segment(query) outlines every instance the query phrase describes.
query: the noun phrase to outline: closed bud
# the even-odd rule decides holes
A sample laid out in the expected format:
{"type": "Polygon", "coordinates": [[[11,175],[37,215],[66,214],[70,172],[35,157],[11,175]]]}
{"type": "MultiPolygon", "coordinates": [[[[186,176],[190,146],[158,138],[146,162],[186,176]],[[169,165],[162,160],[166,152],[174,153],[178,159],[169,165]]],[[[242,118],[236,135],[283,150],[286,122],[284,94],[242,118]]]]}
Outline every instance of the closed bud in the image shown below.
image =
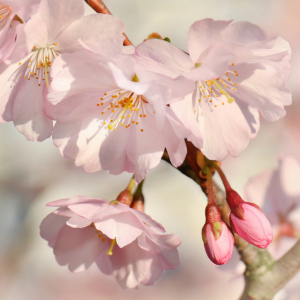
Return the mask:
{"type": "Polygon", "coordinates": [[[117,198],[117,202],[118,201],[129,206],[131,205],[133,197],[131,192],[126,189],[125,190],[121,192],[117,198]]]}
{"type": "Polygon", "coordinates": [[[144,212],[144,198],[143,194],[138,194],[140,195],[134,195],[133,198],[132,202],[131,207],[132,208],[139,211],[144,212]]]}
{"type": "Polygon", "coordinates": [[[260,207],[253,203],[245,202],[240,197],[237,192],[232,190],[227,193],[227,201],[231,209],[230,218],[230,223],[233,230],[237,234],[249,243],[263,249],[267,247],[271,243],[273,239],[273,235],[272,228],[268,220],[261,210],[260,207]]]}
{"type": "Polygon", "coordinates": [[[228,262],[232,254],[234,241],[232,234],[225,223],[221,219],[221,213],[218,207],[214,204],[208,204],[205,211],[206,217],[206,223],[202,230],[202,236],[204,243],[205,250],[208,256],[212,262],[218,265],[224,264],[228,262]]]}
{"type": "Polygon", "coordinates": [[[227,263],[231,257],[233,249],[234,241],[232,234],[225,223],[223,221],[219,222],[216,222],[208,224],[205,224],[202,230],[202,236],[204,243],[205,250],[207,255],[212,262],[217,265],[221,265],[227,263]]]}

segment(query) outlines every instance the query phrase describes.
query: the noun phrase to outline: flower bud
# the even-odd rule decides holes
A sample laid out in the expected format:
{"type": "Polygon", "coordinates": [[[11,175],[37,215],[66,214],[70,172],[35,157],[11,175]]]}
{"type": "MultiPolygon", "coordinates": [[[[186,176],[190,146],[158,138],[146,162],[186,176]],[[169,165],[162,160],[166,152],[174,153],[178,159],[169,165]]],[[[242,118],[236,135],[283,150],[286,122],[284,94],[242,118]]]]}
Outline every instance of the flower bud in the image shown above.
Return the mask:
{"type": "Polygon", "coordinates": [[[245,240],[251,244],[264,249],[272,242],[273,236],[272,228],[268,220],[261,210],[260,207],[253,203],[245,202],[240,197],[237,192],[232,190],[227,193],[227,201],[231,209],[230,219],[230,223],[233,230],[236,233],[245,240]]]}
{"type": "Polygon", "coordinates": [[[214,204],[208,204],[206,208],[206,223],[202,230],[202,236],[204,243],[205,250],[208,256],[213,263],[219,265],[227,263],[230,258],[232,254],[234,241],[232,234],[225,223],[221,219],[221,213],[219,208],[214,204]]]}
{"type": "Polygon", "coordinates": [[[131,192],[126,189],[125,190],[121,192],[117,198],[117,202],[118,201],[129,206],[131,205],[133,197],[131,192]]]}
{"type": "Polygon", "coordinates": [[[144,212],[144,202],[145,202],[143,194],[136,195],[136,193],[133,197],[132,204],[131,203],[131,208],[132,208],[139,211],[144,212]]]}
{"type": "Polygon", "coordinates": [[[216,222],[208,224],[205,224],[202,230],[202,236],[204,243],[205,250],[208,256],[213,263],[217,265],[221,265],[227,263],[231,257],[233,249],[234,241],[232,234],[225,223],[223,221],[219,222],[216,222]],[[217,234],[218,237],[216,237],[216,232],[217,234]]]}

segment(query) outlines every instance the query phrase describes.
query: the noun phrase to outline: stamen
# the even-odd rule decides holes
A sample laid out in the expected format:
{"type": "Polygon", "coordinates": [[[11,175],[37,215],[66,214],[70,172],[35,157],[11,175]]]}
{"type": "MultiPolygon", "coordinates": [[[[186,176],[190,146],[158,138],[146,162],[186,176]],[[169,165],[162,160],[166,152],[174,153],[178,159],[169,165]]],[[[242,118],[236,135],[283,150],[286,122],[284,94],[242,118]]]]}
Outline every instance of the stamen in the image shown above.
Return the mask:
{"type": "MultiPolygon", "coordinates": [[[[227,96],[227,93],[216,80],[213,80],[213,82],[218,88],[223,95],[227,97],[228,101],[228,103],[232,103],[234,102],[234,98],[229,96],[228,94],[227,96]]],[[[223,86],[226,87],[226,85],[223,86]]]]}
{"type": "Polygon", "coordinates": [[[112,251],[114,246],[116,243],[116,239],[112,240],[111,241],[111,245],[109,249],[106,253],[106,254],[111,256],[113,253],[112,251]]]}

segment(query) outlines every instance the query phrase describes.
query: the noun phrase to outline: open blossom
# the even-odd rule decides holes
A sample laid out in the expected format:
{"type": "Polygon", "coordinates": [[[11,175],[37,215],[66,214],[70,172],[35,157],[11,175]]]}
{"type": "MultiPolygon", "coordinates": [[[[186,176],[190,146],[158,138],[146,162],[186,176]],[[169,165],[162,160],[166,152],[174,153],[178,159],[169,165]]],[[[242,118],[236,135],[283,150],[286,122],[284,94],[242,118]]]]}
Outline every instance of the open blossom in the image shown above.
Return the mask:
{"type": "Polygon", "coordinates": [[[25,23],[31,15],[35,13],[38,8],[38,4],[40,0],[2,0],[0,3],[0,62],[8,58],[13,48],[16,39],[17,31],[17,27],[21,28],[25,26],[21,23],[25,23]]]}
{"type": "Polygon", "coordinates": [[[283,155],[279,157],[279,166],[274,169],[269,169],[250,179],[245,188],[245,200],[256,203],[262,207],[262,210],[270,222],[274,231],[274,240],[268,248],[272,256],[276,259],[280,258],[284,254],[294,245],[300,236],[300,188],[299,184],[300,178],[300,165],[294,157],[287,155],[283,155]]]}
{"type": "Polygon", "coordinates": [[[189,92],[192,86],[188,80],[181,78],[174,80],[164,76],[146,71],[138,66],[130,55],[121,55],[112,62],[103,62],[102,58],[91,52],[79,52],[71,55],[67,54],[63,55],[54,63],[53,68],[54,77],[47,97],[48,103],[45,107],[45,111],[48,116],[57,121],[54,129],[53,136],[55,145],[60,147],[60,151],[63,156],[74,159],[77,166],[83,166],[84,172],[95,172],[101,170],[107,170],[112,174],[119,174],[124,171],[135,173],[135,178],[137,183],[144,179],[150,169],[158,165],[166,147],[174,167],[180,165],[184,160],[186,153],[184,138],[191,132],[182,126],[180,121],[166,104],[168,100],[178,99],[189,92]]]}
{"type": "Polygon", "coordinates": [[[47,205],[59,208],[44,219],[40,227],[42,237],[47,240],[52,248],[57,261],[61,265],[68,265],[69,270],[75,273],[85,271],[95,262],[100,270],[105,274],[114,276],[120,285],[124,288],[136,288],[141,282],[145,285],[151,285],[161,276],[163,269],[174,269],[179,263],[177,248],[182,241],[173,235],[158,233],[166,231],[161,225],[142,212],[137,211],[117,201],[109,201],[81,196],[77,196],[72,198],[55,201],[47,205]]]}
{"type": "Polygon", "coordinates": [[[121,34],[126,30],[123,22],[116,17],[108,15],[97,14],[84,17],[84,8],[82,0],[42,0],[36,15],[32,17],[18,34],[14,48],[9,58],[11,62],[8,66],[2,63],[0,67],[0,80],[1,84],[0,99],[0,122],[13,121],[17,129],[26,136],[27,140],[36,140],[41,141],[51,136],[54,122],[46,116],[43,111],[44,101],[44,96],[51,80],[50,72],[52,64],[56,57],[63,53],[69,53],[82,50],[78,40],[87,41],[97,38],[102,45],[103,51],[114,53],[122,51],[122,42],[125,37],[121,34]]]}
{"type": "Polygon", "coordinates": [[[171,77],[185,76],[194,82],[194,91],[181,101],[169,105],[182,122],[192,129],[193,134],[188,137],[209,159],[223,160],[229,152],[233,156],[238,156],[247,146],[251,138],[255,137],[259,128],[259,111],[266,120],[271,121],[277,120],[285,115],[284,105],[291,105],[291,94],[285,84],[288,78],[290,69],[289,63],[290,55],[290,48],[287,42],[279,37],[268,37],[262,29],[248,22],[237,22],[230,25],[231,21],[215,21],[211,19],[204,19],[193,24],[189,30],[188,49],[189,55],[169,43],[156,39],[148,40],[137,47],[136,54],[144,67],[171,77]],[[203,143],[198,141],[196,131],[201,131],[203,138],[203,143]],[[186,116],[187,112],[194,114],[194,124],[186,116]]]}

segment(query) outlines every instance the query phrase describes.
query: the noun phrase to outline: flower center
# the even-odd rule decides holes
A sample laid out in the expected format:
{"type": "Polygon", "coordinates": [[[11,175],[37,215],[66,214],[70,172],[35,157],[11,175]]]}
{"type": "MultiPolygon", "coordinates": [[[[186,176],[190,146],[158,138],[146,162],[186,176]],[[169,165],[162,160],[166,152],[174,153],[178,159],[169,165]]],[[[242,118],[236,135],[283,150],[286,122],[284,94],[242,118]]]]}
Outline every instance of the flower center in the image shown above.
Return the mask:
{"type": "MultiPolygon", "coordinates": [[[[224,99],[222,96],[226,97],[229,104],[233,103],[235,99],[231,95],[236,91],[237,83],[234,83],[232,79],[233,76],[238,76],[237,70],[231,71],[233,70],[229,70],[221,77],[213,80],[209,80],[204,82],[197,82],[197,98],[195,102],[195,113],[197,107],[204,101],[208,101],[212,107],[217,108],[219,104],[225,105],[225,101],[219,102],[224,99]]],[[[234,66],[234,64],[231,65],[234,66]]]]}
{"type": "MultiPolygon", "coordinates": [[[[34,76],[38,81],[39,86],[41,86],[41,81],[46,81],[47,87],[49,87],[49,83],[48,79],[49,69],[50,68],[53,61],[59,54],[59,53],[56,49],[55,51],[55,47],[58,44],[54,44],[49,46],[38,48],[35,45],[34,47],[29,55],[24,61],[28,63],[26,73],[25,71],[24,79],[26,79],[30,80],[34,76]]],[[[20,65],[23,63],[21,62],[18,64],[20,65]]]]}
{"type": "Polygon", "coordinates": [[[146,99],[141,95],[137,95],[133,92],[121,89],[116,89],[106,93],[105,92],[103,97],[100,98],[101,102],[96,104],[99,106],[105,106],[106,108],[102,111],[102,115],[108,116],[103,123],[103,125],[108,124],[108,129],[116,131],[119,124],[128,128],[132,125],[137,125],[142,133],[144,131],[142,124],[143,118],[146,118],[146,111],[150,109],[150,105],[146,99]]]}
{"type": "Polygon", "coordinates": [[[9,6],[5,6],[5,5],[0,3],[0,30],[5,27],[5,26],[7,22],[7,20],[11,12],[11,8],[10,10],[9,6]]]}
{"type": "MultiPolygon", "coordinates": [[[[111,256],[113,253],[113,249],[116,243],[116,238],[112,240],[110,240],[111,244],[109,249],[106,253],[106,254],[111,256]]],[[[95,230],[96,228],[96,233],[98,238],[100,238],[102,242],[106,242],[107,241],[107,237],[104,235],[103,234],[99,229],[98,231],[96,227],[95,230]]],[[[93,221],[89,226],[93,228],[94,227],[96,226],[95,225],[93,221]]]]}

